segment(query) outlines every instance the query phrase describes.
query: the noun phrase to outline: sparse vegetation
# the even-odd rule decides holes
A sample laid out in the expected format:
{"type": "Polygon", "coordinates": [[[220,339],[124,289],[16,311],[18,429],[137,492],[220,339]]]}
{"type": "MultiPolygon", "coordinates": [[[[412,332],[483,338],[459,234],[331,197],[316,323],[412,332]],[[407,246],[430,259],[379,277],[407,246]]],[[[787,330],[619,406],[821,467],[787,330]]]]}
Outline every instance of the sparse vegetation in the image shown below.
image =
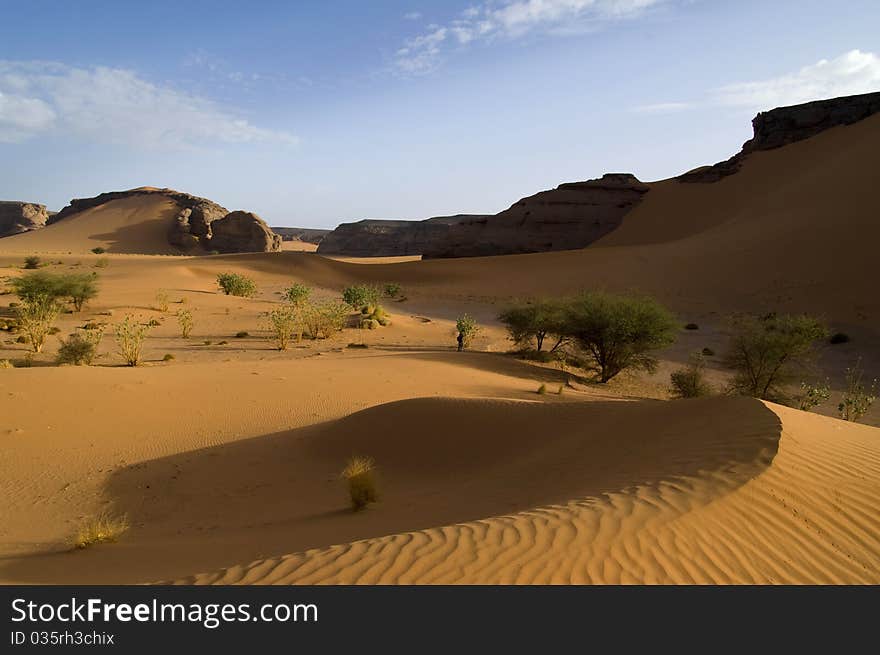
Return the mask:
{"type": "Polygon", "coordinates": [[[460,338],[460,344],[462,349],[469,348],[481,328],[475,319],[466,313],[457,318],[456,323],[456,329],[460,338]]]}
{"type": "Polygon", "coordinates": [[[581,294],[566,306],[566,332],[590,357],[600,382],[606,383],[622,371],[629,369],[652,371],[656,369],[656,359],[650,355],[651,351],[665,347],[674,342],[679,325],[672,314],[654,299],[645,296],[625,295],[616,295],[600,292],[590,292],[581,294]]]}
{"type": "Polygon", "coordinates": [[[346,304],[332,301],[310,302],[303,307],[302,314],[303,322],[306,330],[312,339],[325,338],[330,338],[343,329],[349,314],[349,309],[346,304]]]}
{"type": "Polygon", "coordinates": [[[311,295],[311,289],[306,285],[295,283],[284,291],[283,296],[286,301],[297,307],[303,306],[309,299],[311,295]]]}
{"type": "Polygon", "coordinates": [[[62,274],[41,271],[25,275],[12,281],[12,286],[16,294],[22,299],[39,295],[50,297],[54,299],[66,298],[73,304],[75,311],[81,311],[85,302],[95,297],[98,293],[97,280],[97,275],[85,273],[62,274]]]}
{"type": "Polygon", "coordinates": [[[22,334],[18,341],[30,343],[33,352],[38,353],[42,351],[46,338],[50,334],[61,308],[55,297],[45,294],[38,294],[30,296],[25,296],[19,305],[15,308],[18,327],[22,334]]]}
{"type": "Polygon", "coordinates": [[[240,339],[250,337],[249,332],[245,331],[240,331],[235,334],[235,338],[239,338],[240,339]]]}
{"type": "Polygon", "coordinates": [[[828,400],[829,396],[829,385],[827,379],[826,381],[813,384],[805,382],[801,382],[801,391],[795,399],[797,407],[803,411],[810,411],[822,403],[828,400]]]}
{"type": "Polygon", "coordinates": [[[99,268],[104,268],[108,267],[110,263],[109,258],[105,257],[100,257],[95,260],[94,267],[99,268]]]}
{"type": "Polygon", "coordinates": [[[103,337],[103,328],[94,330],[80,330],[70,335],[67,340],[62,340],[59,349],[56,360],[58,364],[91,365],[97,353],[98,347],[103,337]]]}
{"type": "Polygon", "coordinates": [[[674,371],[669,375],[672,386],[672,394],[678,398],[695,398],[710,395],[713,391],[705,379],[705,362],[701,353],[696,353],[691,355],[688,365],[674,371]]]}
{"type": "Polygon", "coordinates": [[[725,361],[736,373],[730,387],[734,392],[776,402],[789,403],[784,390],[797,376],[810,372],[815,359],[815,344],[827,337],[827,329],[815,318],[804,315],[770,315],[762,317],[748,315],[736,317],[731,324],[733,333],[725,361]]]}
{"type": "Polygon", "coordinates": [[[89,519],[80,526],[73,540],[73,546],[77,549],[84,549],[96,544],[114,542],[130,527],[126,516],[114,516],[105,512],[95,517],[89,519]]]}
{"type": "Polygon", "coordinates": [[[537,394],[542,395],[546,395],[547,391],[547,389],[546,384],[542,383],[539,387],[537,391],[537,394]]]}
{"type": "Polygon", "coordinates": [[[268,324],[273,340],[279,351],[286,350],[292,340],[300,341],[302,337],[303,327],[303,323],[301,315],[295,306],[291,305],[284,305],[273,310],[268,313],[268,324]]]}
{"type": "Polygon", "coordinates": [[[217,281],[224,294],[240,297],[253,297],[257,291],[256,284],[252,279],[237,273],[222,273],[217,275],[217,281]]]}
{"type": "Polygon", "coordinates": [[[385,296],[389,298],[396,298],[400,296],[402,289],[400,284],[395,282],[390,282],[384,284],[383,291],[385,296]]]}
{"type": "Polygon", "coordinates": [[[507,328],[511,338],[519,347],[531,347],[533,342],[538,353],[542,351],[545,340],[549,337],[555,340],[549,352],[554,352],[568,341],[565,317],[565,302],[560,300],[538,300],[536,301],[516,304],[506,309],[499,315],[499,319],[507,328]]]}
{"type": "Polygon", "coordinates": [[[36,256],[29,256],[24,259],[24,269],[31,270],[39,268],[41,261],[40,257],[36,256]]]}
{"type": "Polygon", "coordinates": [[[341,474],[342,478],[347,482],[350,501],[353,509],[357,511],[364,509],[367,505],[378,501],[378,495],[375,477],[375,464],[372,458],[361,456],[353,456],[347,463],[341,474]]]}
{"type": "Polygon", "coordinates": [[[116,325],[116,340],[118,348],[118,352],[127,366],[135,367],[139,365],[141,361],[143,345],[149,332],[149,326],[142,325],[131,315],[127,315],[120,323],[116,325]]]}
{"type": "Polygon", "coordinates": [[[155,295],[157,309],[163,313],[168,312],[169,306],[169,297],[168,292],[160,288],[156,293],[156,297],[155,295]]]}
{"type": "Polygon", "coordinates": [[[855,422],[861,419],[870,409],[876,399],[878,379],[871,380],[870,386],[866,386],[863,380],[864,373],[860,358],[854,366],[847,369],[846,374],[846,387],[842,401],[838,405],[839,416],[844,420],[855,422]]]}
{"type": "Polygon", "coordinates": [[[378,303],[381,295],[379,288],[371,285],[354,285],[344,289],[342,293],[342,300],[354,310],[370,314],[378,303]]]}
{"type": "Polygon", "coordinates": [[[100,255],[106,253],[106,249],[103,247],[98,246],[100,247],[91,248],[91,252],[95,254],[100,255]]]}
{"type": "Polygon", "coordinates": [[[835,332],[829,339],[829,344],[836,345],[850,342],[850,337],[845,333],[839,332],[835,332]]]}
{"type": "Polygon", "coordinates": [[[194,320],[192,311],[185,309],[181,309],[176,314],[181,333],[181,338],[188,339],[194,326],[194,320]]]}
{"type": "Polygon", "coordinates": [[[164,362],[168,362],[174,360],[175,356],[174,355],[170,353],[166,353],[163,357],[162,359],[164,362]]]}
{"type": "Polygon", "coordinates": [[[0,369],[10,369],[14,368],[13,364],[7,359],[2,359],[4,360],[0,360],[0,369]]]}

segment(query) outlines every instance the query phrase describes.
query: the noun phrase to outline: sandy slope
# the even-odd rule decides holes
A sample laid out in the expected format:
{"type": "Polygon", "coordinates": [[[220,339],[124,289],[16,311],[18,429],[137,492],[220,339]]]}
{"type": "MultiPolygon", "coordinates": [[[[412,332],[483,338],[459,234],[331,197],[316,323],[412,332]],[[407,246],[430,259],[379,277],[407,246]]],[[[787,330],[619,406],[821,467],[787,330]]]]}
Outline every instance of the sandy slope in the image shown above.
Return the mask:
{"type": "MultiPolygon", "coordinates": [[[[184,584],[318,584],[456,583],[475,584],[687,584],[880,583],[880,519],[874,510],[880,500],[880,431],[739,398],[656,404],[516,407],[497,403],[430,401],[386,409],[387,417],[413,428],[406,418],[420,417],[420,437],[434,436],[434,444],[461,425],[476,425],[475,434],[450,445],[460,460],[448,473],[455,484],[436,487],[452,503],[464,496],[479,504],[501,485],[509,499],[531,494],[549,500],[559,495],[573,500],[491,518],[370,539],[256,562],[181,580],[184,584]],[[520,420],[531,436],[531,448],[514,438],[514,444],[498,444],[520,420]],[[497,451],[488,463],[478,456],[489,442],[497,451]],[[496,421],[502,428],[492,440],[485,428],[496,421]],[[466,462],[473,462],[477,480],[468,479],[466,462]],[[475,462],[467,445],[477,442],[475,462]]],[[[400,438],[382,437],[368,414],[351,417],[363,440],[380,452],[378,441],[392,441],[387,466],[408,469],[400,475],[424,476],[434,484],[435,467],[421,466],[400,438]]],[[[328,452],[346,436],[326,434],[328,452]]],[[[444,446],[438,454],[441,470],[450,453],[444,446]]]]}

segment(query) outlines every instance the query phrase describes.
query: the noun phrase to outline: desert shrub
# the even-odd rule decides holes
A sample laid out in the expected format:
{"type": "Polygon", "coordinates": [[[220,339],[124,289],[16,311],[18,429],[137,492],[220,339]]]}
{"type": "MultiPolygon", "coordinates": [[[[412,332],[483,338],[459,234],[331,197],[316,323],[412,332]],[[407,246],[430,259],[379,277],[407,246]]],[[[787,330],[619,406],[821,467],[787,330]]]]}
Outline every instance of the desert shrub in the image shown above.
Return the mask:
{"type": "Polygon", "coordinates": [[[601,382],[605,383],[624,370],[630,369],[655,371],[657,362],[650,352],[667,346],[674,342],[679,326],[674,317],[666,308],[650,297],[631,295],[615,295],[602,292],[588,292],[576,297],[566,305],[566,334],[588,354],[601,382]]]}
{"type": "Polygon", "coordinates": [[[698,330],[699,328],[698,324],[694,323],[688,323],[683,327],[687,330],[698,330]]]}
{"type": "Polygon", "coordinates": [[[545,395],[547,393],[547,389],[546,384],[542,383],[537,390],[537,394],[541,395],[545,395]]]}
{"type": "Polygon", "coordinates": [[[370,307],[365,307],[362,311],[360,318],[359,327],[369,329],[375,329],[380,326],[386,326],[390,325],[390,319],[383,306],[377,305],[370,307]]]}
{"type": "Polygon", "coordinates": [[[141,360],[143,345],[149,332],[149,326],[139,324],[132,315],[127,315],[120,323],[116,325],[116,340],[119,353],[126,365],[134,367],[139,365],[141,360]]]}
{"type": "Polygon", "coordinates": [[[174,355],[170,353],[167,353],[163,356],[162,361],[167,362],[171,361],[175,359],[175,355],[174,355]]]}
{"type": "Polygon", "coordinates": [[[555,341],[549,352],[554,352],[567,341],[565,315],[565,302],[558,300],[539,300],[532,302],[515,304],[502,311],[498,318],[507,328],[511,339],[519,346],[530,347],[534,341],[537,351],[541,353],[546,338],[550,337],[555,341]]]}
{"type": "Polygon", "coordinates": [[[41,261],[40,257],[36,256],[29,256],[24,259],[24,269],[32,270],[39,268],[41,261]]]}
{"type": "Polygon", "coordinates": [[[876,399],[878,383],[877,379],[872,380],[869,387],[865,386],[863,379],[864,373],[861,366],[861,360],[858,360],[855,365],[846,371],[846,387],[842,401],[838,404],[838,412],[842,419],[855,422],[862,418],[870,409],[876,399]]]}
{"type": "Polygon", "coordinates": [[[712,389],[705,380],[705,362],[701,353],[692,354],[686,367],[673,371],[670,375],[673,395],[678,398],[692,398],[706,396],[712,394],[712,389]]]}
{"type": "Polygon", "coordinates": [[[845,333],[838,332],[831,335],[829,339],[829,343],[833,345],[847,343],[850,341],[850,337],[845,333]]]}
{"type": "Polygon", "coordinates": [[[327,301],[318,303],[309,302],[302,309],[302,318],[306,330],[312,339],[329,338],[342,330],[345,326],[350,311],[348,306],[344,303],[327,301]]]}
{"type": "Polygon", "coordinates": [[[354,456],[347,463],[341,475],[347,483],[350,501],[353,509],[357,511],[364,509],[367,505],[378,501],[378,495],[375,477],[375,464],[372,458],[361,456],[354,456]]]}
{"type": "Polygon", "coordinates": [[[217,275],[217,281],[219,286],[226,295],[231,295],[241,297],[251,297],[255,295],[257,291],[255,282],[251,279],[243,275],[236,273],[222,273],[217,275]]]}
{"type": "Polygon", "coordinates": [[[235,334],[235,338],[240,338],[238,339],[250,337],[249,332],[245,331],[240,331],[235,334]]]}
{"type": "Polygon", "coordinates": [[[22,299],[39,295],[51,297],[55,299],[66,298],[73,304],[76,311],[81,311],[85,302],[95,297],[98,293],[97,278],[95,274],[76,273],[72,274],[61,274],[42,271],[20,276],[22,277],[12,281],[12,286],[16,294],[22,299]]]}
{"type": "Polygon", "coordinates": [[[60,306],[55,297],[43,294],[23,297],[22,302],[15,308],[19,329],[30,344],[33,352],[38,353],[42,351],[46,338],[50,333],[61,310],[60,306]]]}
{"type": "Polygon", "coordinates": [[[384,295],[389,298],[394,298],[398,297],[401,293],[402,288],[400,284],[395,282],[384,283],[383,289],[384,295]]]}
{"type": "Polygon", "coordinates": [[[13,364],[7,359],[2,359],[4,360],[0,360],[0,369],[10,369],[14,368],[13,364]]]}
{"type": "Polygon", "coordinates": [[[81,330],[70,335],[67,340],[61,340],[56,360],[58,364],[91,365],[97,353],[98,348],[103,336],[103,330],[81,330]]]}
{"type": "Polygon", "coordinates": [[[776,402],[789,402],[783,389],[800,375],[810,372],[815,359],[815,344],[827,337],[827,330],[817,319],[804,315],[782,315],[770,314],[763,317],[747,315],[736,317],[731,321],[732,337],[724,362],[736,372],[730,387],[734,392],[776,402]]]}
{"type": "Polygon", "coordinates": [[[164,313],[168,312],[169,306],[169,296],[166,290],[161,289],[156,292],[155,300],[156,298],[156,305],[158,310],[164,313]]]}
{"type": "Polygon", "coordinates": [[[100,255],[106,253],[106,249],[103,247],[98,246],[100,247],[91,248],[91,252],[95,254],[100,255]]]}
{"type": "Polygon", "coordinates": [[[795,397],[796,405],[801,411],[810,411],[817,406],[829,399],[829,385],[827,381],[813,384],[805,382],[801,382],[801,392],[795,397]]]}
{"type": "Polygon", "coordinates": [[[704,347],[701,352],[704,357],[712,357],[716,354],[714,350],[708,347],[704,347]]]}
{"type": "Polygon", "coordinates": [[[109,258],[105,257],[100,257],[95,260],[94,267],[99,268],[104,268],[108,267],[110,263],[109,258]]]}
{"type": "Polygon", "coordinates": [[[473,317],[466,313],[458,317],[456,321],[456,329],[458,333],[462,338],[462,344],[463,348],[469,348],[474,339],[479,332],[481,328],[473,317]]]}
{"type": "Polygon", "coordinates": [[[356,285],[345,288],[342,293],[342,298],[344,302],[357,311],[363,311],[365,308],[369,310],[367,313],[371,313],[371,308],[375,307],[378,303],[381,293],[379,289],[374,285],[356,285]]]}
{"type": "Polygon", "coordinates": [[[309,299],[311,294],[311,289],[306,285],[295,283],[284,291],[283,296],[285,300],[295,306],[299,307],[306,303],[309,299]]]}
{"type": "Polygon", "coordinates": [[[345,346],[349,349],[365,349],[369,348],[368,344],[360,343],[350,343],[345,346]]]}
{"type": "Polygon", "coordinates": [[[73,546],[78,549],[84,549],[96,544],[114,542],[130,527],[126,516],[115,516],[104,513],[85,521],[78,529],[73,541],[73,546]]]}
{"type": "Polygon", "coordinates": [[[81,311],[85,302],[94,298],[98,294],[97,275],[93,273],[91,274],[72,274],[64,276],[61,285],[61,291],[64,296],[68,297],[77,312],[81,311]]]}
{"type": "Polygon", "coordinates": [[[564,389],[564,385],[562,384],[560,384],[557,391],[557,395],[563,395],[564,389]]]}
{"type": "Polygon", "coordinates": [[[191,310],[181,309],[176,314],[181,333],[181,337],[185,339],[189,337],[194,326],[194,319],[191,310]]]}
{"type": "Polygon", "coordinates": [[[287,350],[291,340],[299,341],[301,339],[303,330],[303,322],[300,313],[295,306],[290,305],[287,305],[276,308],[268,313],[268,326],[275,344],[280,351],[287,350]]]}
{"type": "Polygon", "coordinates": [[[158,327],[162,324],[161,323],[158,319],[152,318],[148,321],[147,325],[150,327],[158,327]]]}

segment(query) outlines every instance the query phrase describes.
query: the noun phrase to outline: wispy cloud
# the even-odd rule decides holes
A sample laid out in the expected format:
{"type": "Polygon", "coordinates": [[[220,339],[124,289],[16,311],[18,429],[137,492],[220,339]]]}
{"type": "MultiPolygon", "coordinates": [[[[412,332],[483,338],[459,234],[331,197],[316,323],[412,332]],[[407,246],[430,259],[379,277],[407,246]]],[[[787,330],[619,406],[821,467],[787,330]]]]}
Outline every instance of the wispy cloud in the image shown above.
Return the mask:
{"type": "Polygon", "coordinates": [[[400,73],[413,75],[429,73],[437,68],[447,51],[475,42],[487,42],[501,38],[515,39],[534,32],[559,33],[581,32],[598,28],[607,23],[635,17],[654,6],[667,3],[673,0],[507,0],[495,1],[487,0],[469,7],[448,23],[441,25],[429,25],[421,34],[409,39],[395,52],[394,67],[400,73]]]}
{"type": "Polygon", "coordinates": [[[209,99],[145,80],[131,70],[103,67],[79,68],[57,63],[8,61],[0,61],[0,142],[20,142],[41,134],[56,133],[101,142],[148,148],[185,148],[222,144],[267,142],[285,144],[296,144],[297,138],[287,132],[258,127],[220,107],[209,99]]]}
{"type": "Polygon", "coordinates": [[[419,20],[422,16],[421,12],[416,11],[412,11],[404,14],[403,18],[406,20],[419,20]]]}

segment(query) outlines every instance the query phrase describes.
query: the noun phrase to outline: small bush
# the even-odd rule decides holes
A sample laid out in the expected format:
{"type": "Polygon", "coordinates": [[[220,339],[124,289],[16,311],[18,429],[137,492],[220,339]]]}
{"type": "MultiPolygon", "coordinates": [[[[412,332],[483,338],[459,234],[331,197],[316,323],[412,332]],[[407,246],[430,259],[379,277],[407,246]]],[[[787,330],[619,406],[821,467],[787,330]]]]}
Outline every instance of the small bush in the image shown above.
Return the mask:
{"type": "Polygon", "coordinates": [[[126,365],[133,367],[138,366],[141,360],[143,345],[149,332],[149,327],[138,323],[132,315],[127,315],[120,323],[116,325],[116,340],[119,353],[126,365]]]}
{"type": "Polygon", "coordinates": [[[240,331],[235,334],[235,338],[240,338],[238,339],[250,337],[249,332],[245,331],[240,331]]]}
{"type": "Polygon", "coordinates": [[[148,322],[148,326],[151,327],[158,327],[161,325],[160,321],[154,318],[151,318],[148,322]]]}
{"type": "Polygon", "coordinates": [[[73,545],[76,549],[84,549],[96,544],[114,542],[130,527],[126,516],[118,517],[103,513],[90,519],[81,525],[74,538],[73,545]]]}
{"type": "Polygon", "coordinates": [[[21,303],[15,309],[19,328],[23,335],[18,339],[21,343],[24,336],[30,344],[33,352],[38,353],[42,351],[46,338],[50,334],[61,308],[55,298],[47,295],[39,294],[23,298],[21,303]]]}
{"type": "Polygon", "coordinates": [[[177,312],[177,318],[181,333],[181,337],[185,339],[189,337],[194,325],[193,313],[189,310],[182,309],[177,312]]]}
{"type": "Polygon", "coordinates": [[[204,340],[202,345],[209,346],[213,344],[212,340],[204,340]]]}
{"type": "Polygon", "coordinates": [[[103,336],[103,330],[83,330],[70,335],[68,339],[61,341],[56,360],[58,364],[91,365],[96,355],[98,347],[103,336]]]}
{"type": "Polygon", "coordinates": [[[10,369],[14,368],[13,364],[7,359],[2,359],[4,360],[0,360],[0,369],[10,369]]]}
{"type": "Polygon", "coordinates": [[[277,349],[280,351],[286,350],[292,340],[300,341],[302,337],[303,327],[303,322],[300,313],[294,305],[280,307],[268,313],[268,326],[277,349]]]}
{"type": "Polygon", "coordinates": [[[846,369],[846,387],[842,401],[838,404],[838,411],[841,418],[848,421],[856,422],[865,415],[876,400],[878,379],[871,380],[870,387],[866,387],[863,378],[864,373],[861,366],[860,358],[853,367],[846,369]]]}
{"type": "Polygon", "coordinates": [[[175,359],[175,355],[174,355],[170,353],[167,353],[163,356],[162,361],[166,362],[171,361],[175,359]]]}
{"type": "Polygon", "coordinates": [[[236,273],[222,273],[217,275],[217,281],[219,286],[225,294],[240,297],[253,297],[257,293],[256,283],[251,279],[243,275],[236,273]]]}
{"type": "Polygon", "coordinates": [[[282,295],[285,300],[297,307],[304,305],[309,299],[311,295],[311,289],[307,286],[302,284],[296,283],[284,291],[282,295]]]}
{"type": "Polygon", "coordinates": [[[708,347],[704,347],[701,352],[703,356],[708,357],[712,357],[716,354],[714,350],[708,347]]]}
{"type": "Polygon", "coordinates": [[[343,301],[355,310],[362,312],[365,308],[369,310],[367,313],[372,313],[372,308],[376,306],[381,295],[380,291],[377,287],[370,285],[354,285],[343,290],[342,295],[343,301]]]}
{"type": "Polygon", "coordinates": [[[547,392],[546,384],[542,383],[539,387],[537,391],[537,394],[541,395],[545,395],[547,392]]]}
{"type": "Polygon", "coordinates": [[[94,267],[99,268],[104,268],[108,267],[110,263],[109,258],[105,257],[100,257],[94,262],[94,267]]]}
{"type": "Polygon", "coordinates": [[[103,247],[99,247],[92,248],[91,251],[93,253],[99,255],[106,253],[106,249],[103,247]]]}
{"type": "Polygon", "coordinates": [[[365,349],[369,348],[368,344],[360,343],[349,343],[346,347],[349,349],[365,349]]]}
{"type": "Polygon", "coordinates": [[[456,327],[459,337],[459,341],[462,348],[469,348],[474,339],[481,329],[475,319],[468,314],[463,314],[456,320],[456,327]]]}
{"type": "Polygon", "coordinates": [[[365,307],[362,312],[359,324],[361,328],[371,329],[375,329],[380,326],[386,326],[390,325],[390,320],[382,305],[377,305],[370,307],[365,307]]]}
{"type": "Polygon", "coordinates": [[[847,343],[850,341],[850,337],[845,333],[838,332],[831,335],[829,339],[829,343],[833,345],[847,343]]]}
{"type": "Polygon", "coordinates": [[[683,327],[687,330],[698,330],[699,328],[698,324],[694,323],[688,323],[683,327]]]}
{"type": "Polygon", "coordinates": [[[39,268],[41,261],[40,257],[36,256],[29,256],[24,259],[24,268],[30,270],[39,268]]]}
{"type": "Polygon", "coordinates": [[[169,306],[169,296],[167,291],[161,289],[156,292],[155,298],[158,310],[164,313],[168,312],[169,306]]]}
{"type": "Polygon", "coordinates": [[[712,390],[704,378],[705,363],[701,354],[695,354],[691,356],[689,364],[684,368],[673,371],[670,375],[673,395],[678,398],[692,398],[706,396],[711,394],[712,390]]]}
{"type": "Polygon", "coordinates": [[[564,389],[564,385],[562,384],[560,384],[557,391],[557,395],[563,395],[564,389]]]}
{"type": "Polygon", "coordinates": [[[390,282],[384,285],[383,290],[385,296],[389,298],[394,298],[398,297],[401,293],[402,289],[400,283],[390,282]]]}
{"type": "Polygon", "coordinates": [[[330,338],[343,329],[349,314],[349,307],[343,303],[330,301],[321,303],[307,303],[302,310],[303,323],[307,332],[312,339],[325,338],[330,338]]]}
{"type": "Polygon", "coordinates": [[[567,329],[565,321],[565,305],[564,301],[554,299],[517,303],[512,305],[500,313],[498,318],[506,326],[511,339],[516,345],[525,348],[531,348],[534,342],[537,352],[542,352],[546,338],[553,338],[555,342],[550,349],[551,354],[569,341],[566,335],[567,329]]]}
{"type": "Polygon", "coordinates": [[[347,482],[350,501],[353,509],[357,511],[364,509],[367,505],[378,501],[378,495],[374,473],[375,465],[371,457],[353,456],[348,462],[341,475],[347,482]]]}
{"type": "Polygon", "coordinates": [[[810,384],[805,382],[801,382],[801,393],[795,398],[798,408],[803,411],[810,411],[817,406],[829,399],[829,385],[827,380],[823,383],[810,384]]]}

